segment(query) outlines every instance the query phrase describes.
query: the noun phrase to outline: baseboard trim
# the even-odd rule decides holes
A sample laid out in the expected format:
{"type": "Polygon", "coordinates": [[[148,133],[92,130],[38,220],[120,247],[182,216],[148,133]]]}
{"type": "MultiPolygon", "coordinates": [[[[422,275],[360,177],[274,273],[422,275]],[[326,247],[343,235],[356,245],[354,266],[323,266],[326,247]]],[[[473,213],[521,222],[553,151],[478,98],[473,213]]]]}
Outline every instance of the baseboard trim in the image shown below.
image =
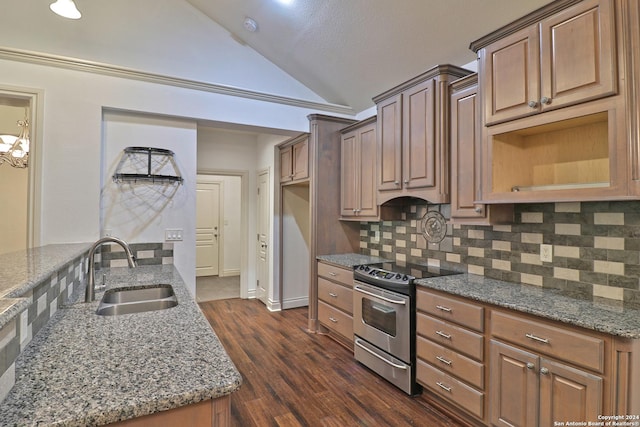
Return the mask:
{"type": "Polygon", "coordinates": [[[297,297],[299,298],[294,298],[288,299],[283,301],[282,305],[283,309],[288,309],[301,307],[308,306],[309,304],[309,298],[307,297],[297,297]]]}

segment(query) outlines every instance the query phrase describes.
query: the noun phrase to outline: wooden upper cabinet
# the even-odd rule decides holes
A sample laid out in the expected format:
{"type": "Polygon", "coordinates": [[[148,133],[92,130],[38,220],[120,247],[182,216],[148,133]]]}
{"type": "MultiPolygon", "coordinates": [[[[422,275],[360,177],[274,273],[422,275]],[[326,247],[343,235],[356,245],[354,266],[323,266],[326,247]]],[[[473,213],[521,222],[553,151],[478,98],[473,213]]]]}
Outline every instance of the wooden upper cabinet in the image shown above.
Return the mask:
{"type": "Polygon", "coordinates": [[[485,123],[490,124],[537,113],[537,105],[540,98],[540,78],[539,35],[538,26],[531,26],[493,43],[480,52],[482,83],[486,94],[484,98],[485,104],[485,123]]]}
{"type": "Polygon", "coordinates": [[[493,42],[479,51],[483,90],[487,92],[484,98],[484,124],[489,125],[607,96],[617,94],[616,39],[613,0],[585,0],[493,42]]]}
{"type": "Polygon", "coordinates": [[[615,94],[617,90],[617,81],[615,21],[613,0],[586,0],[540,22],[541,40],[541,93],[540,104],[542,111],[615,94]]]}
{"type": "Polygon", "coordinates": [[[345,128],[342,133],[341,186],[341,219],[374,220],[379,219],[376,195],[376,116],[345,128]]]}
{"type": "Polygon", "coordinates": [[[377,142],[377,168],[378,172],[377,187],[378,191],[398,190],[401,189],[402,175],[402,122],[401,118],[402,100],[402,95],[399,94],[384,100],[377,104],[378,115],[377,130],[378,137],[377,142]]]}
{"type": "Polygon", "coordinates": [[[280,182],[283,183],[304,180],[308,179],[309,175],[309,163],[308,136],[304,134],[283,143],[280,147],[279,153],[280,159],[280,182]]]}
{"type": "Polygon", "coordinates": [[[489,224],[513,221],[513,205],[497,205],[489,206],[475,202],[480,198],[481,180],[481,144],[480,108],[478,96],[477,73],[451,83],[451,93],[450,133],[451,141],[451,222],[461,224],[489,224]]]}
{"type": "Polygon", "coordinates": [[[308,167],[309,163],[308,138],[304,138],[303,140],[296,143],[292,146],[292,168],[293,180],[298,180],[305,179],[309,177],[309,171],[308,167]]]}
{"type": "Polygon", "coordinates": [[[449,82],[470,74],[470,71],[450,65],[440,65],[429,70],[421,75],[390,90],[374,98],[378,113],[377,138],[377,164],[378,168],[377,193],[378,205],[397,197],[408,196],[420,198],[435,203],[449,203],[449,160],[448,121],[449,107],[448,86],[449,82]]]}

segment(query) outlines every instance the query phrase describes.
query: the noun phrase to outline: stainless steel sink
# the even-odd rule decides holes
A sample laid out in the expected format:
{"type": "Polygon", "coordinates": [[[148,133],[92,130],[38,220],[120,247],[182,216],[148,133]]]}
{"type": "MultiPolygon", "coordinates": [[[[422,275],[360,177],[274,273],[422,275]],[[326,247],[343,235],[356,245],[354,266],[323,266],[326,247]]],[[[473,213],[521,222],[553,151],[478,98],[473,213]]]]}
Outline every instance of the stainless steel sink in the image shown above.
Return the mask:
{"type": "Polygon", "coordinates": [[[137,313],[166,309],[177,306],[178,302],[172,287],[167,284],[159,284],[155,285],[131,288],[113,289],[106,291],[97,309],[97,314],[106,316],[137,313]]]}

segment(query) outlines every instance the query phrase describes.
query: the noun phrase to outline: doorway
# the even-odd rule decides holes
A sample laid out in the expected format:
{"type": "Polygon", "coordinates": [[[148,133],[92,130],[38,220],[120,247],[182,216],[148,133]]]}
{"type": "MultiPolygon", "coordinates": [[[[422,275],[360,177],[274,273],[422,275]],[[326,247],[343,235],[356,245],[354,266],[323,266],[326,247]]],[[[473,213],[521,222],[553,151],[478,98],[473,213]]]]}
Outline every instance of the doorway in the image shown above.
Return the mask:
{"type": "Polygon", "coordinates": [[[242,214],[242,176],[234,175],[204,174],[198,174],[196,186],[196,298],[199,302],[218,299],[239,298],[242,293],[242,237],[243,233],[242,214]]]}
{"type": "Polygon", "coordinates": [[[3,220],[0,224],[0,233],[3,237],[3,243],[0,249],[0,253],[22,250],[39,245],[40,237],[40,187],[36,184],[39,180],[40,169],[38,155],[41,137],[38,131],[41,127],[42,117],[42,91],[30,89],[0,86],[0,135],[7,135],[9,139],[2,138],[3,147],[8,149],[6,143],[13,142],[20,133],[21,129],[18,125],[18,120],[26,120],[28,124],[29,148],[29,155],[26,168],[16,167],[4,161],[0,166],[0,190],[8,202],[0,204],[0,216],[3,220]]]}

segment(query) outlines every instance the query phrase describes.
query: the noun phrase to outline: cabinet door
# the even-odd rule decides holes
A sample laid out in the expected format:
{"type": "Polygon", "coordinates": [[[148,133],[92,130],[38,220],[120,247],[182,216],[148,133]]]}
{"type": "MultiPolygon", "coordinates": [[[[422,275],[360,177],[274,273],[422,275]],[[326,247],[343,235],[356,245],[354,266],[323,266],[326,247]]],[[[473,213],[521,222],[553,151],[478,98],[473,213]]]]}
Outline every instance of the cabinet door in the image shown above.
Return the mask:
{"type": "Polygon", "coordinates": [[[538,425],[539,376],[538,378],[539,357],[534,354],[502,343],[491,339],[490,348],[491,353],[490,360],[490,418],[493,426],[503,427],[534,427],[538,425]]]}
{"type": "Polygon", "coordinates": [[[480,139],[478,125],[478,106],[477,87],[473,86],[452,95],[451,100],[451,182],[452,186],[451,197],[451,217],[466,218],[484,218],[486,211],[482,205],[475,205],[476,189],[480,188],[479,164],[480,158],[480,139]]]}
{"type": "Polygon", "coordinates": [[[542,359],[540,366],[540,425],[554,425],[554,421],[578,420],[583,421],[598,421],[598,415],[603,414],[602,407],[603,400],[602,396],[603,390],[603,383],[602,378],[591,374],[553,361],[542,359]]]}
{"type": "Polygon", "coordinates": [[[541,22],[541,110],[558,107],[615,94],[617,89],[616,45],[613,0],[587,0],[567,9],[541,22]]]}
{"type": "Polygon", "coordinates": [[[398,95],[385,100],[377,104],[378,117],[377,124],[377,174],[378,178],[377,183],[377,187],[378,191],[396,190],[401,190],[402,170],[402,124],[401,119],[402,95],[398,95]]]}
{"type": "Polygon", "coordinates": [[[358,164],[357,159],[357,132],[353,131],[343,135],[341,143],[341,216],[346,217],[355,216],[358,208],[357,191],[358,164]]]}
{"type": "Polygon", "coordinates": [[[502,39],[488,46],[480,52],[480,73],[482,77],[485,125],[537,113],[539,110],[538,103],[540,99],[540,70],[538,25],[532,25],[502,39]]]}
{"type": "Polygon", "coordinates": [[[308,139],[306,139],[293,145],[292,150],[292,168],[293,180],[305,179],[309,177],[308,168],[309,162],[308,143],[308,139]]]}
{"type": "Polygon", "coordinates": [[[280,182],[285,182],[289,181],[293,179],[293,175],[292,164],[293,166],[292,157],[292,147],[288,146],[280,149],[280,182]]]}
{"type": "Polygon", "coordinates": [[[362,217],[377,217],[378,213],[378,209],[376,197],[376,128],[375,123],[361,129],[359,137],[360,141],[359,148],[359,181],[358,192],[359,200],[358,215],[362,217]]]}
{"type": "Polygon", "coordinates": [[[436,145],[435,130],[435,80],[430,79],[407,90],[402,94],[403,98],[402,115],[403,119],[402,138],[403,159],[402,174],[402,186],[408,189],[434,187],[436,183],[436,162],[439,157],[440,153],[436,145]]]}

